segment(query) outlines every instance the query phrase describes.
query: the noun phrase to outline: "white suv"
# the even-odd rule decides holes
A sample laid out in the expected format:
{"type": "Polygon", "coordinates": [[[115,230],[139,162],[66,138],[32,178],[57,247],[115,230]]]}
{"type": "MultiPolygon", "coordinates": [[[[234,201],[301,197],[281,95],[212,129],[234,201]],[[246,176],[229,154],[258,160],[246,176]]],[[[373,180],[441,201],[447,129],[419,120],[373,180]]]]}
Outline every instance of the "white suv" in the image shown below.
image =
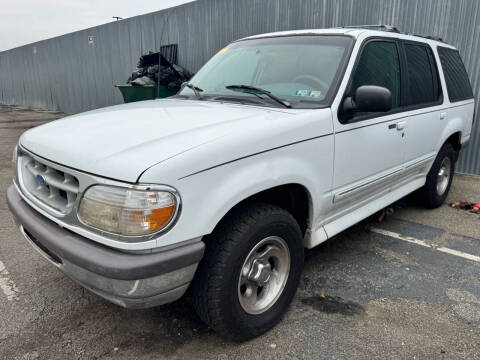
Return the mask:
{"type": "Polygon", "coordinates": [[[254,36],[234,42],[218,52],[173,98],[115,106],[72,116],[26,131],[21,137],[14,153],[15,180],[7,195],[9,205],[25,238],[45,257],[74,280],[104,298],[124,307],[149,307],[180,299],[189,286],[196,312],[211,327],[228,338],[242,340],[263,333],[280,320],[294,296],[303,268],[304,248],[315,247],[345,229],[417,189],[429,209],[440,206],[448,194],[458,153],[469,140],[474,114],[474,101],[468,77],[457,50],[441,41],[398,33],[395,29],[343,28],[339,29],[292,31],[254,36]]]}

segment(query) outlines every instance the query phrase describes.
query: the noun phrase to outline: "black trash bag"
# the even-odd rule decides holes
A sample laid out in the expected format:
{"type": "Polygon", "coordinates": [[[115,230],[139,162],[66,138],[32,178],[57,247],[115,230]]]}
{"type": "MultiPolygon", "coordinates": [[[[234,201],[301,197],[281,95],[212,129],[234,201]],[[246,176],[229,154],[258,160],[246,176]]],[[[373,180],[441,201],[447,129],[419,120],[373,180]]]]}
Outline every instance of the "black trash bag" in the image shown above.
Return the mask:
{"type": "Polygon", "coordinates": [[[190,80],[190,78],[194,75],[191,73],[186,69],[176,64],[173,64],[173,67],[180,76],[180,78],[184,80],[185,81],[190,80]]]}
{"type": "Polygon", "coordinates": [[[133,72],[129,78],[128,77],[127,83],[131,83],[134,80],[142,76],[141,72],[137,70],[138,71],[133,72]]]}
{"type": "Polygon", "coordinates": [[[167,86],[169,90],[179,89],[184,81],[177,79],[177,80],[170,82],[167,86]]]}
{"type": "Polygon", "coordinates": [[[147,72],[148,76],[157,75],[158,73],[159,68],[158,64],[156,65],[149,66],[147,69],[147,72]]]}
{"type": "Polygon", "coordinates": [[[133,80],[130,84],[133,86],[147,86],[156,85],[155,81],[147,76],[143,76],[133,80]]]}
{"type": "Polygon", "coordinates": [[[143,68],[148,67],[154,65],[158,65],[159,61],[159,53],[154,53],[150,50],[149,53],[141,56],[137,64],[137,68],[143,68]]]}
{"type": "Polygon", "coordinates": [[[147,76],[153,80],[154,80],[155,83],[158,83],[158,78],[159,66],[157,65],[152,65],[154,66],[149,66],[147,69],[145,77],[146,76],[147,76]]]}
{"type": "Polygon", "coordinates": [[[159,77],[159,81],[160,85],[168,85],[168,83],[169,83],[178,79],[179,79],[179,76],[170,68],[162,68],[160,71],[159,77]]]}
{"type": "Polygon", "coordinates": [[[160,85],[167,86],[170,90],[179,89],[182,83],[189,80],[192,76],[190,72],[184,68],[176,64],[171,63],[165,56],[158,52],[156,53],[150,52],[142,56],[141,56],[137,64],[138,70],[132,73],[126,83],[136,86],[160,85]]]}

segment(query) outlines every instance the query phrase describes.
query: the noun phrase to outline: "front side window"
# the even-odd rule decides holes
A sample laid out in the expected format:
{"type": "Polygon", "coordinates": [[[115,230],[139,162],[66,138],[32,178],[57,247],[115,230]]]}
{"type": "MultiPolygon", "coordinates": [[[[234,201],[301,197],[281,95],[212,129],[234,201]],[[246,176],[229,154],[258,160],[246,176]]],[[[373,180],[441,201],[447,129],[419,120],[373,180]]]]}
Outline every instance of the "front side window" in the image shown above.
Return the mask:
{"type": "MultiPolygon", "coordinates": [[[[197,74],[189,82],[196,87],[202,98],[206,100],[225,99],[254,101],[267,106],[279,106],[279,104],[261,93],[233,87],[239,85],[244,85],[263,89],[268,91],[276,97],[286,101],[294,108],[313,108],[327,106],[334,94],[341,73],[348,59],[349,50],[353,44],[353,39],[346,36],[310,35],[306,36],[291,36],[255,39],[240,41],[232,44],[221,50],[201,68],[197,74]]],[[[185,87],[178,95],[191,97],[195,95],[193,89],[185,87]]]]}
{"type": "Polygon", "coordinates": [[[366,85],[374,85],[384,87],[391,91],[392,99],[392,110],[400,106],[401,92],[401,78],[399,58],[396,43],[388,41],[373,41],[366,44],[362,51],[355,70],[350,87],[349,96],[354,98],[357,88],[366,85]]]}
{"type": "Polygon", "coordinates": [[[425,46],[421,45],[405,44],[405,52],[407,65],[408,83],[408,106],[417,106],[425,104],[430,104],[438,101],[441,95],[441,88],[439,83],[437,70],[433,61],[433,55],[431,49],[425,46]]]}

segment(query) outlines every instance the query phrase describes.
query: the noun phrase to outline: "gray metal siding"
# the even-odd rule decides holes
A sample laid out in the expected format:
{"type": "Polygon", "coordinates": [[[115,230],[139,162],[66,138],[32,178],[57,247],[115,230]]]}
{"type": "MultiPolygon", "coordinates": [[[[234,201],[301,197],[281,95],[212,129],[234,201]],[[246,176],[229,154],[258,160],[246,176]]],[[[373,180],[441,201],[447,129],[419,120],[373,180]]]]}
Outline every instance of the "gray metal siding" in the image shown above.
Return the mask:
{"type": "MultiPolygon", "coordinates": [[[[60,110],[73,113],[123,102],[120,93],[113,85],[123,83],[134,69],[140,55],[168,43],[179,43],[179,63],[194,72],[218,50],[233,40],[255,34],[273,31],[309,28],[321,28],[361,24],[392,24],[407,32],[438,35],[459,49],[466,66],[478,104],[480,88],[480,1],[472,0],[201,0],[177,7],[107,24],[27,45],[0,53],[0,103],[25,105],[60,110]],[[94,36],[94,45],[87,43],[88,36],[94,36]]],[[[478,111],[470,146],[462,152],[456,169],[461,172],[480,174],[480,129],[478,111]]]]}

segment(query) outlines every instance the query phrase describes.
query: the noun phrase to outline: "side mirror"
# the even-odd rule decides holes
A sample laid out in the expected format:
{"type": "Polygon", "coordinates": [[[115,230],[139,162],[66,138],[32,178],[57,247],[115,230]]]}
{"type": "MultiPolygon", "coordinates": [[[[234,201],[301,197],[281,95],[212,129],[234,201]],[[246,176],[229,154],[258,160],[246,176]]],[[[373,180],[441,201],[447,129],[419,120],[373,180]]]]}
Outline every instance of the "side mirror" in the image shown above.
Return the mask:
{"type": "Polygon", "coordinates": [[[355,93],[355,99],[348,97],[344,99],[343,108],[344,113],[351,114],[354,112],[387,112],[391,110],[392,106],[392,98],[390,90],[384,87],[368,85],[358,87],[355,93]]]}

